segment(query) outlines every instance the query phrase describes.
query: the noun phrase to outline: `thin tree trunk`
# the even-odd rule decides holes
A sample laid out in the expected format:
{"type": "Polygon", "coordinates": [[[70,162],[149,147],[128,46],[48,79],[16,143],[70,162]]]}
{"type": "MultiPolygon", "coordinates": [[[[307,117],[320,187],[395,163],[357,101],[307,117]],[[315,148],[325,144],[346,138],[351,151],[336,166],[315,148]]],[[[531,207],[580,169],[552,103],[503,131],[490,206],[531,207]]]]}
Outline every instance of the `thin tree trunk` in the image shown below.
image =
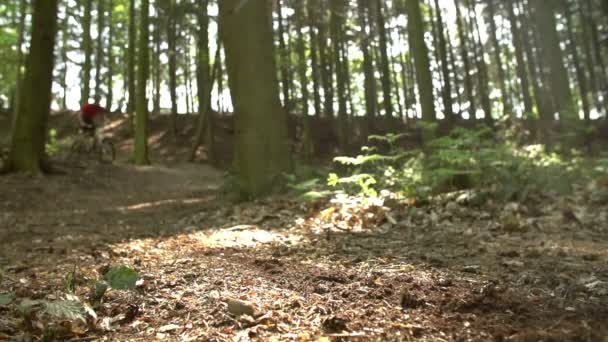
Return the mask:
{"type": "Polygon", "coordinates": [[[460,42],[460,53],[464,68],[464,85],[466,97],[469,103],[469,117],[474,120],[476,112],[476,107],[475,100],[473,92],[473,85],[471,75],[471,70],[469,58],[469,54],[465,29],[462,13],[461,13],[459,0],[454,0],[456,11],[457,29],[460,42]]]}
{"type": "Polygon", "coordinates": [[[516,69],[517,73],[517,78],[519,79],[521,92],[523,99],[525,116],[528,116],[533,113],[533,106],[532,97],[530,93],[530,87],[524,59],[524,53],[522,45],[522,38],[519,26],[514,10],[513,5],[511,1],[507,1],[506,5],[508,13],[516,59],[517,65],[516,69]]]}
{"type": "Polygon", "coordinates": [[[501,93],[503,108],[502,115],[511,115],[511,104],[507,90],[505,72],[503,68],[503,64],[500,51],[500,45],[496,36],[497,28],[495,21],[496,10],[494,0],[488,0],[488,22],[489,32],[488,32],[491,43],[493,47],[494,57],[496,65],[498,83],[501,93]]]}
{"type": "Polygon", "coordinates": [[[333,107],[334,96],[333,85],[333,71],[331,59],[331,48],[328,44],[327,29],[328,23],[325,9],[322,5],[326,2],[319,2],[319,13],[318,14],[320,19],[318,22],[318,35],[317,35],[320,58],[320,65],[321,81],[324,92],[323,112],[327,117],[332,117],[334,112],[333,107]]]}
{"type": "Polygon", "coordinates": [[[319,74],[319,67],[318,63],[317,35],[315,31],[316,27],[315,18],[315,0],[307,0],[308,21],[309,31],[310,54],[312,73],[313,89],[314,109],[314,113],[316,117],[320,116],[321,112],[321,106],[319,74]]]}
{"type": "Polygon", "coordinates": [[[567,22],[566,27],[568,35],[568,46],[574,67],[577,81],[579,88],[579,94],[581,99],[583,112],[585,121],[590,120],[590,107],[588,95],[587,80],[586,76],[580,62],[575,37],[573,30],[572,15],[569,5],[570,4],[564,3],[565,17],[567,22]]]}
{"type": "MultiPolygon", "coordinates": [[[[212,71],[210,70],[209,33],[209,23],[208,8],[209,0],[200,0],[201,6],[201,10],[197,16],[199,29],[198,31],[197,50],[197,87],[199,108],[198,106],[199,115],[196,134],[194,143],[190,152],[190,161],[194,161],[199,147],[204,139],[207,153],[207,159],[212,163],[216,162],[215,153],[215,148],[213,138],[213,121],[211,107],[211,93],[215,77],[216,67],[214,66],[212,71]]],[[[216,46],[216,53],[214,63],[218,63],[220,58],[221,44],[218,33],[218,38],[216,46]]]]}
{"type": "Polygon", "coordinates": [[[332,46],[336,79],[338,102],[338,135],[340,148],[342,152],[346,152],[348,147],[348,133],[347,110],[346,77],[343,63],[345,63],[342,57],[342,33],[346,8],[345,0],[330,0],[331,8],[330,31],[332,42],[332,46]]]}
{"type": "Polygon", "coordinates": [[[380,64],[380,68],[382,72],[381,82],[383,94],[383,105],[386,116],[393,116],[393,109],[391,95],[391,78],[388,54],[387,33],[384,12],[383,1],[379,0],[376,0],[376,15],[377,25],[379,32],[380,64]]]}
{"type": "Polygon", "coordinates": [[[91,24],[92,0],[85,0],[84,3],[83,34],[83,43],[84,55],[85,59],[84,64],[82,71],[83,75],[82,77],[83,81],[83,84],[81,96],[81,105],[85,104],[89,101],[90,93],[90,84],[91,62],[93,50],[92,46],[91,29],[91,24]]]}
{"type": "Polygon", "coordinates": [[[27,12],[27,0],[20,0],[19,7],[19,19],[17,29],[17,50],[15,76],[15,89],[13,95],[11,106],[11,112],[13,113],[12,124],[13,129],[16,120],[18,104],[21,94],[22,82],[23,76],[21,70],[24,63],[23,58],[23,47],[25,32],[25,23],[27,12]]]}
{"type": "Polygon", "coordinates": [[[167,31],[168,53],[169,83],[169,88],[171,103],[170,126],[170,134],[174,142],[177,137],[177,110],[178,112],[177,103],[177,58],[176,41],[177,37],[176,16],[176,0],[169,0],[169,12],[167,18],[167,31]]]}
{"type": "Polygon", "coordinates": [[[279,50],[280,58],[279,60],[281,76],[281,84],[283,99],[283,107],[289,112],[291,108],[290,93],[290,87],[289,58],[289,53],[285,39],[285,30],[283,17],[282,12],[281,0],[277,0],[278,27],[279,43],[279,50]]]}
{"type": "Polygon", "coordinates": [[[451,128],[454,118],[451,83],[447,50],[447,47],[444,30],[444,25],[441,12],[441,8],[439,5],[439,0],[434,0],[436,10],[437,30],[439,54],[441,66],[441,70],[443,77],[443,87],[442,91],[445,117],[451,128]]]}
{"type": "Polygon", "coordinates": [[[305,19],[305,5],[304,1],[298,1],[295,5],[295,19],[297,42],[298,68],[298,72],[300,80],[301,92],[301,108],[303,119],[302,146],[302,155],[305,161],[311,161],[314,151],[312,136],[308,102],[309,102],[308,82],[307,73],[307,64],[305,40],[303,30],[305,19]]]}
{"type": "MultiPolygon", "coordinates": [[[[432,78],[427,48],[424,39],[424,29],[419,0],[406,0],[406,7],[408,18],[408,34],[410,50],[414,58],[416,77],[420,99],[420,103],[422,110],[422,120],[426,122],[435,122],[435,112],[433,91],[432,78]]],[[[425,141],[432,138],[432,134],[429,136],[425,136],[425,141]]]]}
{"type": "Polygon", "coordinates": [[[491,127],[494,126],[494,119],[492,115],[492,108],[489,96],[489,81],[486,62],[481,39],[479,27],[476,20],[477,16],[476,9],[470,0],[466,0],[469,17],[470,31],[474,36],[472,37],[473,43],[473,50],[478,72],[478,89],[482,108],[484,112],[484,120],[487,125],[491,127]]]}
{"type": "Polygon", "coordinates": [[[141,0],[140,28],[138,54],[139,65],[137,74],[138,78],[137,83],[137,108],[135,135],[134,162],[140,165],[149,164],[147,139],[148,137],[148,113],[147,92],[146,92],[149,69],[148,47],[149,33],[149,0],[141,0]]]}
{"type": "Polygon", "coordinates": [[[129,18],[128,37],[129,41],[128,46],[127,78],[128,86],[128,93],[129,95],[127,105],[127,112],[129,115],[130,120],[129,121],[132,126],[133,124],[133,113],[135,109],[136,99],[136,91],[135,72],[137,35],[136,26],[136,19],[135,0],[130,0],[129,5],[129,18]]]}
{"type": "Polygon", "coordinates": [[[162,73],[161,74],[162,68],[160,61],[161,49],[162,38],[161,40],[162,24],[162,20],[160,16],[155,19],[154,35],[153,39],[154,39],[155,58],[153,58],[154,80],[154,88],[153,111],[155,113],[160,113],[160,99],[161,95],[162,73]]]}
{"type": "Polygon", "coordinates": [[[95,59],[96,65],[94,98],[96,103],[100,103],[101,99],[101,85],[102,79],[103,57],[103,41],[105,26],[104,19],[106,18],[104,13],[105,9],[104,5],[105,1],[103,0],[97,0],[97,31],[96,54],[95,59]]]}
{"type": "Polygon", "coordinates": [[[108,0],[108,26],[109,30],[108,37],[108,47],[107,51],[108,55],[108,69],[107,88],[108,86],[107,102],[106,107],[110,112],[113,104],[113,81],[114,63],[113,48],[114,30],[113,15],[114,5],[113,0],[108,0]]]}

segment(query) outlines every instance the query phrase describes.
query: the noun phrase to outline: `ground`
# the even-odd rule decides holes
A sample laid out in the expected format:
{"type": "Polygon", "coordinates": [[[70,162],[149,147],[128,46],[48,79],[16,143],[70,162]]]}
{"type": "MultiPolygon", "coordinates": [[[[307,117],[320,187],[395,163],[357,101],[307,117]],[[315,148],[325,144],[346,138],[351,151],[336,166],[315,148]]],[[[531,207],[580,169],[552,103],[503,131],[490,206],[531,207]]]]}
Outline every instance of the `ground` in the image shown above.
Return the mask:
{"type": "MultiPolygon", "coordinates": [[[[127,163],[127,140],[116,164],[58,162],[59,175],[35,177],[12,175],[0,177],[0,269],[4,269],[0,293],[14,293],[18,300],[63,298],[66,276],[76,278],[75,297],[84,302],[89,291],[84,279],[101,278],[111,266],[127,265],[137,270],[141,279],[134,291],[110,290],[85,325],[62,321],[54,327],[57,339],[123,341],[165,340],[174,341],[316,340],[405,341],[608,341],[608,200],[594,195],[604,185],[594,184],[567,198],[539,197],[526,203],[472,205],[464,192],[426,205],[396,201],[359,202],[346,198],[340,203],[321,202],[302,203],[287,195],[250,203],[230,203],[222,190],[225,174],[201,163],[164,162],[158,157],[154,165],[140,167],[127,163]]],[[[15,302],[0,307],[0,340],[36,338],[53,319],[41,317],[27,328],[15,302]]]]}

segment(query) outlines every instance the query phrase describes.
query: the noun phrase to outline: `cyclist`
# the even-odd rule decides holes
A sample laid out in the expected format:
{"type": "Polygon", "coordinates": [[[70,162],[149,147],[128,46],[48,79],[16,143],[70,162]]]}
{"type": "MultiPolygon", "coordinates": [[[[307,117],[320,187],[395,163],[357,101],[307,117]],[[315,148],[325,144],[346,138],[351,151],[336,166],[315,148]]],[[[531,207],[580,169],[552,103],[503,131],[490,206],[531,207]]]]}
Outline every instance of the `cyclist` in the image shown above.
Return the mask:
{"type": "Polygon", "coordinates": [[[104,115],[107,111],[105,108],[95,103],[89,103],[82,106],[79,116],[81,125],[81,130],[86,133],[94,134],[99,125],[103,122],[104,115]]]}

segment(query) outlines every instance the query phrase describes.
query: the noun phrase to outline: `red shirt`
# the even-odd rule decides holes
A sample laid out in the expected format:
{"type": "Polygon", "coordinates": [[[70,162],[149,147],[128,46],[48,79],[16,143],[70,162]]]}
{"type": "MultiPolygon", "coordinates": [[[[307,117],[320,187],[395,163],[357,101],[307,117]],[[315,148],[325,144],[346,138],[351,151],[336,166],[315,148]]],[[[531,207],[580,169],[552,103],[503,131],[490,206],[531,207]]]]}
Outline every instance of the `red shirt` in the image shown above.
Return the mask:
{"type": "Polygon", "coordinates": [[[105,112],[105,108],[102,107],[96,104],[87,104],[82,107],[81,111],[81,115],[83,119],[92,119],[99,114],[105,112]]]}

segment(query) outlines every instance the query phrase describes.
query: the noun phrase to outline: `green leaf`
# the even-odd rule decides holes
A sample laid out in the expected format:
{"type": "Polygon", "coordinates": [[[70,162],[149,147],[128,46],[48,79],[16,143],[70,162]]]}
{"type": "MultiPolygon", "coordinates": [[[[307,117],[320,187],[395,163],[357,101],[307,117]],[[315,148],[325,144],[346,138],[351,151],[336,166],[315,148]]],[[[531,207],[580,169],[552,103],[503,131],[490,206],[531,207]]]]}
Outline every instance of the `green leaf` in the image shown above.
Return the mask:
{"type": "Polygon", "coordinates": [[[0,306],[3,305],[7,305],[11,303],[15,298],[16,297],[12,294],[8,293],[0,293],[0,306]]]}
{"type": "Polygon", "coordinates": [[[139,278],[139,274],[134,270],[124,265],[116,267],[111,270],[104,276],[111,288],[125,290],[134,288],[139,278]]]}
{"type": "Polygon", "coordinates": [[[44,312],[54,317],[59,318],[64,318],[70,320],[80,320],[85,321],[85,309],[81,303],[77,301],[69,300],[55,300],[57,301],[45,302],[44,305],[45,307],[44,312]]]}

